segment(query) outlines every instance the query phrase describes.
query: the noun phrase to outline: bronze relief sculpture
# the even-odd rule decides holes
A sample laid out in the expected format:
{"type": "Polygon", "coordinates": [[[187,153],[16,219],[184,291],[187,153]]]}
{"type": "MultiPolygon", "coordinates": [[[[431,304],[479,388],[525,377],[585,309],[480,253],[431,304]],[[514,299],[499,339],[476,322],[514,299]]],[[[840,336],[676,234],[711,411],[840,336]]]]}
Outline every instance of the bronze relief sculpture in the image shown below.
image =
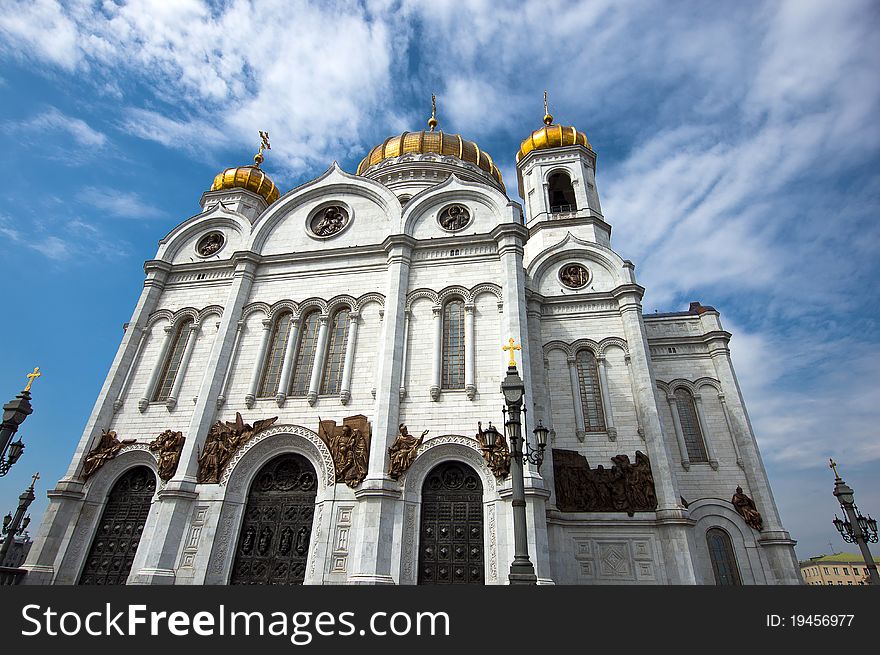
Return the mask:
{"type": "Polygon", "coordinates": [[[653,477],[648,457],[640,451],[636,451],[635,464],[630,462],[628,455],[622,454],[612,458],[613,466],[607,470],[602,464],[593,470],[584,456],[574,451],[553,449],[554,476],[557,508],[563,512],[625,512],[631,516],[638,511],[655,511],[657,504],[653,477]]]}
{"type": "Polygon", "coordinates": [[[577,289],[584,287],[589,280],[589,271],[584,267],[578,264],[568,264],[560,270],[559,277],[560,281],[566,286],[570,288],[577,289]]]}
{"type": "MultiPolygon", "coordinates": [[[[498,479],[502,479],[506,478],[510,470],[510,452],[505,438],[503,434],[498,431],[494,446],[490,448],[488,445],[482,429],[481,422],[478,422],[478,431],[476,438],[480,445],[480,449],[485,460],[489,468],[498,479]]],[[[511,351],[511,358],[513,355],[511,351]]]]}
{"type": "Polygon", "coordinates": [[[311,229],[315,235],[323,237],[328,237],[340,232],[347,222],[348,215],[345,209],[339,206],[330,206],[318,213],[311,221],[311,229]]]}
{"type": "Polygon", "coordinates": [[[319,420],[318,435],[325,443],[330,451],[334,463],[336,482],[345,482],[349,487],[354,488],[360,484],[367,475],[370,444],[370,425],[365,415],[356,415],[343,419],[343,425],[338,426],[334,420],[319,420]]]}
{"type": "Polygon", "coordinates": [[[753,500],[743,492],[742,488],[738,486],[735,493],[732,498],[731,502],[736,510],[743,518],[748,526],[760,532],[763,527],[763,519],[753,500]]]}
{"type": "Polygon", "coordinates": [[[406,424],[401,423],[399,426],[399,433],[393,445],[388,449],[389,457],[389,474],[393,479],[398,480],[403,473],[411,466],[416,456],[416,452],[421,445],[425,436],[429,433],[426,429],[420,437],[416,438],[409,434],[406,424]]]}
{"type": "Polygon", "coordinates": [[[82,475],[83,479],[87,480],[103,466],[107,462],[114,458],[122,447],[127,444],[135,443],[136,439],[119,440],[115,431],[110,431],[102,430],[102,434],[96,447],[87,454],[84,461],[82,475]]]}
{"type": "Polygon", "coordinates": [[[237,412],[235,422],[229,422],[217,421],[211,428],[205,440],[204,445],[198,457],[198,467],[197,479],[198,483],[219,483],[222,474],[227,465],[239,448],[256,434],[272,425],[277,421],[277,417],[255,421],[254,426],[244,423],[241,414],[237,412]]]}
{"type": "Polygon", "coordinates": [[[158,475],[163,481],[167,481],[172,478],[177,469],[180,456],[185,440],[182,432],[178,431],[166,430],[154,439],[149,445],[150,450],[158,453],[157,457],[158,461],[158,475]]]}
{"type": "Polygon", "coordinates": [[[218,232],[211,232],[200,240],[197,249],[199,254],[204,257],[208,257],[214,254],[220,250],[224,243],[224,238],[222,234],[218,232]]]}

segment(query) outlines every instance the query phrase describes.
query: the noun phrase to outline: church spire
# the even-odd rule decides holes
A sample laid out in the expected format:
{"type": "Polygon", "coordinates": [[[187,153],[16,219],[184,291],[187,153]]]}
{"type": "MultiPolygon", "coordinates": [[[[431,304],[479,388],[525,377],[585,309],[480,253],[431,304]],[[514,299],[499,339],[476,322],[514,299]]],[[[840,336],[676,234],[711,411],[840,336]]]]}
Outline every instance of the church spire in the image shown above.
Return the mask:
{"type": "Polygon", "coordinates": [[[263,153],[264,149],[271,149],[269,139],[269,135],[268,131],[265,132],[261,130],[259,132],[261,140],[258,153],[254,157],[254,164],[257,168],[264,160],[263,153]]]}
{"type": "Polygon", "coordinates": [[[433,93],[431,97],[432,107],[432,112],[431,117],[428,121],[428,125],[431,132],[433,132],[437,126],[438,122],[436,118],[436,97],[433,93]]]}
{"type": "Polygon", "coordinates": [[[543,121],[546,126],[550,126],[553,121],[553,116],[550,114],[548,108],[547,91],[545,88],[543,96],[545,113],[543,121]]]}

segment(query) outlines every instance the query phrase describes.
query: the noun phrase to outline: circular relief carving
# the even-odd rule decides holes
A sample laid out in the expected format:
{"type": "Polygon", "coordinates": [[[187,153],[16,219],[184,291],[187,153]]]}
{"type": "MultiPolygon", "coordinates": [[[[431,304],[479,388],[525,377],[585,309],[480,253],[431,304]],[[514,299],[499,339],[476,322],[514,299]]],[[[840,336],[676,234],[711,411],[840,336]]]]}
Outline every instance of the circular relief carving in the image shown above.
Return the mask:
{"type": "Polygon", "coordinates": [[[210,232],[199,240],[196,247],[197,253],[203,257],[208,257],[214,255],[222,249],[225,243],[225,238],[223,234],[219,232],[210,232]]]}
{"type": "Polygon", "coordinates": [[[349,218],[349,213],[344,207],[337,205],[322,208],[313,215],[309,223],[309,226],[314,235],[321,237],[328,237],[333,236],[340,232],[347,225],[349,218]]]}
{"type": "Polygon", "coordinates": [[[559,274],[560,281],[567,287],[575,289],[579,289],[585,287],[589,281],[590,277],[589,271],[583,266],[579,264],[567,264],[560,269],[559,274]]]}
{"type": "Polygon", "coordinates": [[[470,223],[471,217],[469,210],[465,206],[458,204],[454,204],[446,207],[438,214],[438,222],[443,229],[450,231],[457,231],[462,229],[470,223]]]}

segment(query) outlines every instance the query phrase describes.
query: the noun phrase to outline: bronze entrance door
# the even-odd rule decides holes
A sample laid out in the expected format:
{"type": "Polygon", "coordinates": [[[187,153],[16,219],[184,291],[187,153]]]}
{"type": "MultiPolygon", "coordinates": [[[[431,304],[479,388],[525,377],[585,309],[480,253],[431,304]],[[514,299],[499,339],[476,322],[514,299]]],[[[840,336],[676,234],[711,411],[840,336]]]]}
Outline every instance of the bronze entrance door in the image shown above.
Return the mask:
{"type": "Polygon", "coordinates": [[[286,585],[300,585],[304,582],[317,490],[317,480],[314,468],[308,460],[301,455],[290,453],[278,457],[265,464],[253,481],[249,493],[229,584],[286,585]]]}
{"type": "Polygon", "coordinates": [[[79,581],[80,585],[124,585],[130,572],[156,487],[156,476],[147,466],[139,466],[128,471],[112,487],[79,581]]]}
{"type": "Polygon", "coordinates": [[[484,584],[484,556],[482,486],[478,475],[471,467],[459,462],[450,461],[440,464],[429,473],[423,485],[421,509],[418,584],[484,584]]]}

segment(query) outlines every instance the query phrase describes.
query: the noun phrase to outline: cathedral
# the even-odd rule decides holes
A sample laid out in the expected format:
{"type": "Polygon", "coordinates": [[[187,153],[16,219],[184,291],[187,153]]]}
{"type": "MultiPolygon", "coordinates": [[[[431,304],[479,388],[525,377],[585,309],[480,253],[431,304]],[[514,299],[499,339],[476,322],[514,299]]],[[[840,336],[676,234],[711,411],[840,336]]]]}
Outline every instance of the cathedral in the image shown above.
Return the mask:
{"type": "Polygon", "coordinates": [[[633,262],[621,258],[611,246],[611,224],[602,213],[596,181],[596,155],[583,131],[556,123],[546,110],[542,125],[523,140],[516,156],[517,189],[523,205],[511,199],[494,159],[474,142],[439,130],[433,112],[427,130],[393,135],[371,149],[352,174],[333,163],[321,176],[282,194],[262,167],[268,134],[251,164],[223,170],[200,199],[201,212],[183,220],[160,240],[155,258],[146,262],[144,286],[66,474],[57,482],[27,562],[24,584],[507,584],[514,551],[511,463],[500,386],[512,356],[524,384],[524,432],[534,450],[537,435],[546,436],[543,461],[523,467],[528,551],[540,584],[726,585],[800,584],[794,544],[780,519],[730,357],[729,339],[715,308],[694,301],[686,311],[644,315],[633,262]]]}

